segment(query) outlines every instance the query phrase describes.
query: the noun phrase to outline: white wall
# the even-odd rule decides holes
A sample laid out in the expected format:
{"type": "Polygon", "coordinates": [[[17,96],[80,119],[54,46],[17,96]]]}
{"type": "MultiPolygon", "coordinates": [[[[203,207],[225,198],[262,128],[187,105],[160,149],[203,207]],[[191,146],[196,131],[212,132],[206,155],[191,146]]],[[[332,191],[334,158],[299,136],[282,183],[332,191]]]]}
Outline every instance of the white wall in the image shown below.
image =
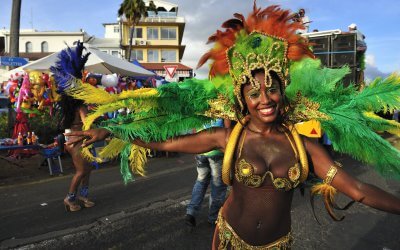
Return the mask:
{"type": "Polygon", "coordinates": [[[25,49],[25,45],[28,41],[32,43],[32,52],[34,53],[41,52],[41,46],[42,42],[46,41],[48,44],[48,52],[56,52],[60,51],[65,48],[66,48],[66,44],[69,46],[73,46],[73,43],[78,40],[83,41],[83,36],[81,35],[73,35],[65,36],[61,35],[59,36],[20,36],[20,42],[19,46],[20,48],[20,52],[26,52],[25,49]]]}
{"type": "Polygon", "coordinates": [[[119,39],[120,37],[119,32],[114,32],[114,27],[119,27],[119,24],[107,24],[103,25],[105,26],[105,34],[104,38],[115,38],[119,39]]]}
{"type": "MultiPolygon", "coordinates": [[[[65,48],[67,43],[68,46],[73,46],[73,42],[78,40],[83,41],[88,36],[85,32],[45,32],[27,31],[21,30],[20,34],[19,45],[19,53],[26,53],[25,45],[28,41],[32,43],[32,53],[41,53],[41,45],[45,40],[48,44],[48,52],[57,52],[65,48]]],[[[9,53],[10,36],[8,30],[0,30],[0,36],[6,36],[5,52],[9,53]]]]}

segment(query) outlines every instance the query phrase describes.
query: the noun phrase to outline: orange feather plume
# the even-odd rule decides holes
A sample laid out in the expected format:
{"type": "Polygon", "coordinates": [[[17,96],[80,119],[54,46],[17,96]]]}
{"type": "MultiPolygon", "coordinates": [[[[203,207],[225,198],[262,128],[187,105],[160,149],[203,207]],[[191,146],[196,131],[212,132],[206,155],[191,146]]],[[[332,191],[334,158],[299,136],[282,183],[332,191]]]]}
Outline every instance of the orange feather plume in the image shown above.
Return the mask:
{"type": "Polygon", "coordinates": [[[273,36],[285,39],[288,43],[288,51],[287,56],[289,60],[296,61],[306,57],[314,58],[313,54],[308,47],[309,45],[306,39],[295,33],[297,29],[301,29],[304,27],[297,22],[292,22],[292,15],[289,10],[284,10],[275,4],[264,9],[258,8],[256,5],[256,1],[254,1],[253,10],[246,20],[243,15],[236,13],[233,18],[226,21],[222,24],[222,28],[226,28],[224,32],[219,30],[209,38],[208,43],[215,42],[216,46],[200,58],[197,68],[201,67],[204,63],[210,59],[213,59],[209,74],[212,78],[217,75],[226,75],[229,71],[229,66],[226,55],[226,51],[235,44],[238,33],[243,29],[248,34],[254,31],[258,31],[273,36]]]}

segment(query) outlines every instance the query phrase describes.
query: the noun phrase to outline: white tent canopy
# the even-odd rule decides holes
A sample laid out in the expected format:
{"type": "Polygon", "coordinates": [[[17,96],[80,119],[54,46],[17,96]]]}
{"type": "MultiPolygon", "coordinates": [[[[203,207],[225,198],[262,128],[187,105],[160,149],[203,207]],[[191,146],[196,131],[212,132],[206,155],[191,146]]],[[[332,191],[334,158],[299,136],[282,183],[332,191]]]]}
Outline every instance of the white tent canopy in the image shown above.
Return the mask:
{"type": "MultiPolygon", "coordinates": [[[[116,73],[125,76],[152,76],[156,74],[136,65],[127,61],[108,54],[99,50],[96,48],[85,45],[86,51],[91,53],[85,65],[85,69],[93,73],[107,74],[111,74],[116,73]]],[[[51,66],[55,66],[55,62],[58,60],[58,56],[59,52],[56,52],[45,57],[20,67],[7,72],[8,76],[16,72],[23,70],[49,71],[51,66]]]]}

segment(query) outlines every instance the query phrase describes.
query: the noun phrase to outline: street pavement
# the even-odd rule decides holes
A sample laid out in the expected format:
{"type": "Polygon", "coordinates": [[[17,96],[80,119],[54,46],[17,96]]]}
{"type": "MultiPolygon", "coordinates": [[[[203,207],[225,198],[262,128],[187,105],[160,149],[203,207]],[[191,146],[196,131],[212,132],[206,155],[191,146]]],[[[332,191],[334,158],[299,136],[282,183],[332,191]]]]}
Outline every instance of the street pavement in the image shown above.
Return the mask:
{"type": "MultiPolygon", "coordinates": [[[[184,224],[185,206],[190,198],[191,192],[196,176],[195,163],[192,155],[181,154],[174,157],[149,159],[147,177],[138,177],[135,182],[124,185],[120,176],[116,161],[115,166],[93,171],[91,178],[91,194],[95,199],[97,206],[74,213],[65,212],[62,204],[71,176],[58,177],[31,183],[0,187],[0,249],[153,249],[210,249],[214,227],[207,224],[207,209],[208,197],[204,202],[202,212],[197,219],[198,225],[192,230],[184,224]]],[[[349,210],[336,212],[346,216],[342,222],[333,222],[325,210],[321,198],[315,201],[315,212],[320,224],[313,217],[307,188],[304,197],[296,190],[294,196],[292,212],[292,228],[295,238],[293,249],[400,249],[400,216],[389,214],[358,204],[353,205],[349,210]]],[[[366,182],[372,183],[400,197],[400,182],[383,179],[368,167],[343,155],[335,156],[352,175],[366,182]]],[[[350,200],[338,194],[337,200],[342,206],[350,200]]]]}

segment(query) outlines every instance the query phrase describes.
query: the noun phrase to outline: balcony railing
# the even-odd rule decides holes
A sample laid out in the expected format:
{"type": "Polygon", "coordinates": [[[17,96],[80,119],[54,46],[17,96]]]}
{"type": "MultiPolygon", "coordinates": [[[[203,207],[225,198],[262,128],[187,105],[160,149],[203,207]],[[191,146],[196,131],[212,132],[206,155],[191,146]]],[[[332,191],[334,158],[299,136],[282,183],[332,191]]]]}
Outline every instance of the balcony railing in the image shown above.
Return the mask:
{"type": "Polygon", "coordinates": [[[152,17],[149,17],[141,19],[142,22],[151,22],[168,23],[183,23],[185,22],[183,17],[165,17],[156,16],[152,17]]]}

